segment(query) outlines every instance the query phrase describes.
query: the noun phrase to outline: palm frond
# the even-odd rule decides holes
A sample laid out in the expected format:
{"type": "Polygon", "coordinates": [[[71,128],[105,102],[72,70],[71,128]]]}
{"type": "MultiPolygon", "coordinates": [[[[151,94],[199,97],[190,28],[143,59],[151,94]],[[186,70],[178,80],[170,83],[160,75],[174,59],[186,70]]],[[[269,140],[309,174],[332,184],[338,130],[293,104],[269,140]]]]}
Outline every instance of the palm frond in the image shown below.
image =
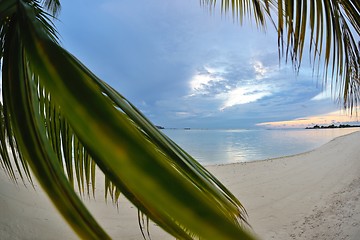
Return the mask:
{"type": "MultiPolygon", "coordinates": [[[[351,110],[358,106],[359,98],[358,90],[360,81],[360,53],[360,6],[359,1],[355,0],[342,1],[338,0],[323,1],[307,0],[221,0],[221,7],[222,11],[230,13],[241,21],[245,15],[249,15],[253,12],[255,21],[260,25],[266,24],[266,19],[276,26],[278,34],[279,56],[285,56],[286,60],[291,60],[296,71],[300,68],[304,51],[304,47],[309,47],[312,58],[312,63],[315,71],[316,66],[323,66],[323,77],[325,86],[329,75],[332,79],[330,84],[334,91],[339,93],[338,99],[342,102],[343,106],[351,110]]],[[[216,0],[200,0],[200,3],[212,7],[216,5],[216,0]]]]}
{"type": "MultiPolygon", "coordinates": [[[[17,182],[17,177],[15,173],[14,169],[16,169],[20,177],[23,182],[24,182],[25,175],[31,183],[31,178],[27,163],[20,154],[17,150],[17,140],[13,136],[13,130],[11,124],[9,120],[8,106],[0,102],[0,115],[1,121],[0,128],[0,138],[1,148],[0,146],[1,166],[5,171],[14,182],[17,182]]],[[[16,13],[17,7],[17,0],[10,0],[8,1],[1,1],[0,4],[0,58],[3,59],[5,48],[6,43],[6,39],[11,31],[10,27],[11,21],[11,17],[16,13]]]]}
{"type": "MultiPolygon", "coordinates": [[[[307,9],[306,1],[295,1],[295,5],[296,13],[291,15],[285,13],[283,16],[279,15],[279,18],[284,18],[287,23],[288,31],[287,35],[290,43],[287,50],[289,52],[294,63],[300,66],[304,45],[306,39],[305,30],[310,19],[310,34],[309,40],[310,50],[313,55],[313,62],[319,64],[324,63],[324,80],[327,81],[329,72],[331,79],[330,83],[335,91],[340,93],[339,98],[343,103],[343,107],[352,109],[356,106],[358,94],[352,94],[357,90],[359,82],[359,72],[360,62],[359,47],[358,43],[360,34],[359,22],[360,16],[360,8],[357,1],[343,1],[333,0],[331,1],[310,1],[310,10],[307,9]],[[300,25],[292,23],[298,23],[301,22],[302,26],[300,31],[298,31],[300,25]],[[309,19],[307,15],[310,11],[310,17],[309,19]]],[[[289,7],[285,3],[285,9],[289,7]]]]}
{"type": "Polygon", "coordinates": [[[90,156],[77,137],[74,133],[71,127],[61,113],[60,106],[56,105],[52,99],[51,95],[39,82],[38,76],[34,77],[34,83],[37,88],[37,96],[39,100],[39,112],[45,127],[45,132],[48,140],[57,156],[60,166],[72,185],[76,182],[78,186],[79,192],[81,195],[85,192],[90,193],[90,185],[93,193],[95,189],[95,165],[90,156]]]}
{"type": "Polygon", "coordinates": [[[55,16],[59,13],[61,9],[61,5],[59,0],[42,0],[42,4],[45,8],[51,12],[53,16],[55,16]]]}
{"type": "Polygon", "coordinates": [[[30,166],[32,171],[57,208],[63,215],[67,219],[71,219],[73,229],[81,236],[85,238],[100,238],[109,239],[107,235],[92,217],[75,193],[61,170],[60,165],[54,152],[49,143],[44,126],[43,120],[39,113],[39,101],[36,92],[36,86],[33,82],[35,77],[28,64],[27,55],[23,47],[23,43],[18,33],[21,28],[19,19],[13,16],[10,21],[10,27],[5,40],[3,64],[3,98],[4,106],[7,106],[5,117],[11,124],[13,135],[16,140],[18,149],[22,156],[30,166]]]}
{"type": "Polygon", "coordinates": [[[6,108],[4,109],[3,105],[4,104],[0,103],[1,130],[0,137],[0,141],[1,147],[0,145],[1,166],[9,176],[11,180],[17,183],[17,176],[14,170],[16,170],[23,183],[25,183],[25,177],[32,183],[32,181],[27,162],[23,159],[21,155],[18,154],[16,140],[13,136],[12,128],[10,123],[8,119],[9,117],[7,113],[6,108]]]}
{"type": "Polygon", "coordinates": [[[88,238],[94,237],[104,239],[108,237],[83,206],[72,189],[76,180],[80,191],[94,179],[93,169],[96,164],[106,175],[107,191],[116,199],[121,191],[139,210],[175,237],[183,239],[190,239],[194,237],[224,239],[252,238],[242,227],[239,221],[245,222],[245,212],[239,201],[214,177],[192,158],[158,130],[132,105],[122,96],[94,75],[74,57],[58,45],[53,28],[39,6],[33,3],[18,1],[16,14],[12,15],[4,39],[3,88],[5,115],[12,131],[8,131],[9,138],[16,138],[18,151],[29,165],[34,174],[59,210],[68,222],[81,237],[88,238]]]}
{"type": "Polygon", "coordinates": [[[16,11],[16,0],[10,0],[8,1],[1,1],[0,4],[0,56],[1,58],[3,57],[5,38],[6,34],[8,31],[9,24],[10,18],[16,11]]]}
{"type": "MultiPolygon", "coordinates": [[[[232,16],[241,23],[243,23],[245,17],[249,17],[250,20],[254,20],[258,27],[265,27],[265,22],[266,10],[268,7],[268,0],[263,1],[259,0],[221,0],[220,3],[221,12],[226,13],[231,12],[232,16]]],[[[210,7],[211,10],[217,7],[218,2],[215,0],[200,0],[201,5],[210,7]]]]}

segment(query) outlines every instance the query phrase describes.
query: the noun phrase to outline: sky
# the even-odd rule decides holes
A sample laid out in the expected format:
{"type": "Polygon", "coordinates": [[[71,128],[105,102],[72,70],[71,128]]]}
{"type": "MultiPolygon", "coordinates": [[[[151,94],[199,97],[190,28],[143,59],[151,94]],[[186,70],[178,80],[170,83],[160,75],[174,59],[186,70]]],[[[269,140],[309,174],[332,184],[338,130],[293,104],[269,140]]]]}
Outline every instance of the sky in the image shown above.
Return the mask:
{"type": "Polygon", "coordinates": [[[339,105],[324,87],[322,76],[314,72],[306,56],[298,73],[295,72],[291,64],[279,59],[277,44],[277,34],[272,26],[268,25],[266,31],[257,28],[251,20],[247,20],[241,25],[229,16],[222,15],[219,7],[212,11],[201,5],[199,0],[139,0],[135,1],[115,0],[77,0],[75,1],[62,1],[62,9],[56,23],[62,46],[74,55],[99,77],[111,85],[135,105],[155,124],[170,128],[211,128],[300,127],[322,123],[326,124],[355,121],[355,117],[349,119],[339,112],[339,105]]]}

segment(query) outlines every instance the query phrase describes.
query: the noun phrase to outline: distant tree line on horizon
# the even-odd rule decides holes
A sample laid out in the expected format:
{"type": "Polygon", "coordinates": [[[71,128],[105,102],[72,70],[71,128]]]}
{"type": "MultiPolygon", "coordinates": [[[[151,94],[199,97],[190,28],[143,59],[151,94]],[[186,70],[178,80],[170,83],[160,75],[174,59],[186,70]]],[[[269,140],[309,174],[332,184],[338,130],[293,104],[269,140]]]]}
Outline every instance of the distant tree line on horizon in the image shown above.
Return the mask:
{"type": "Polygon", "coordinates": [[[360,127],[360,125],[355,125],[345,124],[341,124],[338,126],[337,126],[333,124],[326,126],[322,126],[316,125],[312,127],[307,127],[304,129],[327,129],[332,128],[330,129],[335,128],[347,128],[360,127]]]}

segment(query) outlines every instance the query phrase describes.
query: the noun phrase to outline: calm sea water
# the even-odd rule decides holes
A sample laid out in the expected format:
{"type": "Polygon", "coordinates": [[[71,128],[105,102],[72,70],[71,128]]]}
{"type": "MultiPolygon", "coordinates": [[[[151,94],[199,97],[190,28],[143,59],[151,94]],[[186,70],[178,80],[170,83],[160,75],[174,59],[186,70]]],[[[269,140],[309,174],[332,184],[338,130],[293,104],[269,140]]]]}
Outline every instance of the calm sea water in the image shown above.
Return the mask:
{"type": "Polygon", "coordinates": [[[201,163],[207,165],[254,161],[291,155],[306,152],[314,149],[328,142],[337,137],[359,130],[358,128],[347,128],[345,129],[323,129],[319,130],[313,129],[303,129],[271,130],[186,130],[178,129],[167,129],[161,130],[169,137],[201,163]]]}

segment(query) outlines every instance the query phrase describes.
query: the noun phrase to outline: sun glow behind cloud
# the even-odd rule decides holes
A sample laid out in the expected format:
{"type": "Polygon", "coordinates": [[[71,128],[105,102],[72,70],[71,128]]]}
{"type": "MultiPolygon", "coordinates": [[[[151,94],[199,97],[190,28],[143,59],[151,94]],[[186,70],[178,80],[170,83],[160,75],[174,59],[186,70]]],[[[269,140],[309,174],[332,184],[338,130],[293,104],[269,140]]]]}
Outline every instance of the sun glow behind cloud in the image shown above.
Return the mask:
{"type": "Polygon", "coordinates": [[[223,99],[224,102],[220,110],[223,110],[227,108],[232,107],[236,105],[244,104],[254,102],[266,96],[270,96],[272,94],[270,90],[270,86],[266,85],[267,84],[261,84],[263,85],[238,87],[228,92],[221,94],[217,95],[218,98],[223,99]]]}
{"type": "Polygon", "coordinates": [[[198,99],[202,99],[205,101],[217,101],[219,111],[239,105],[255,102],[265,97],[273,95],[273,93],[277,91],[275,86],[271,85],[268,81],[269,76],[275,72],[272,66],[265,66],[260,60],[252,60],[246,64],[236,66],[235,70],[240,72],[236,75],[232,74],[231,68],[234,69],[234,66],[228,66],[223,63],[225,65],[215,67],[203,66],[190,78],[189,83],[190,92],[187,98],[195,97],[198,99]]]}
{"type": "Polygon", "coordinates": [[[189,82],[191,91],[191,95],[202,94],[207,93],[206,88],[210,87],[216,83],[224,80],[222,76],[220,75],[225,71],[221,68],[212,68],[204,66],[204,71],[196,73],[189,82]]]}

